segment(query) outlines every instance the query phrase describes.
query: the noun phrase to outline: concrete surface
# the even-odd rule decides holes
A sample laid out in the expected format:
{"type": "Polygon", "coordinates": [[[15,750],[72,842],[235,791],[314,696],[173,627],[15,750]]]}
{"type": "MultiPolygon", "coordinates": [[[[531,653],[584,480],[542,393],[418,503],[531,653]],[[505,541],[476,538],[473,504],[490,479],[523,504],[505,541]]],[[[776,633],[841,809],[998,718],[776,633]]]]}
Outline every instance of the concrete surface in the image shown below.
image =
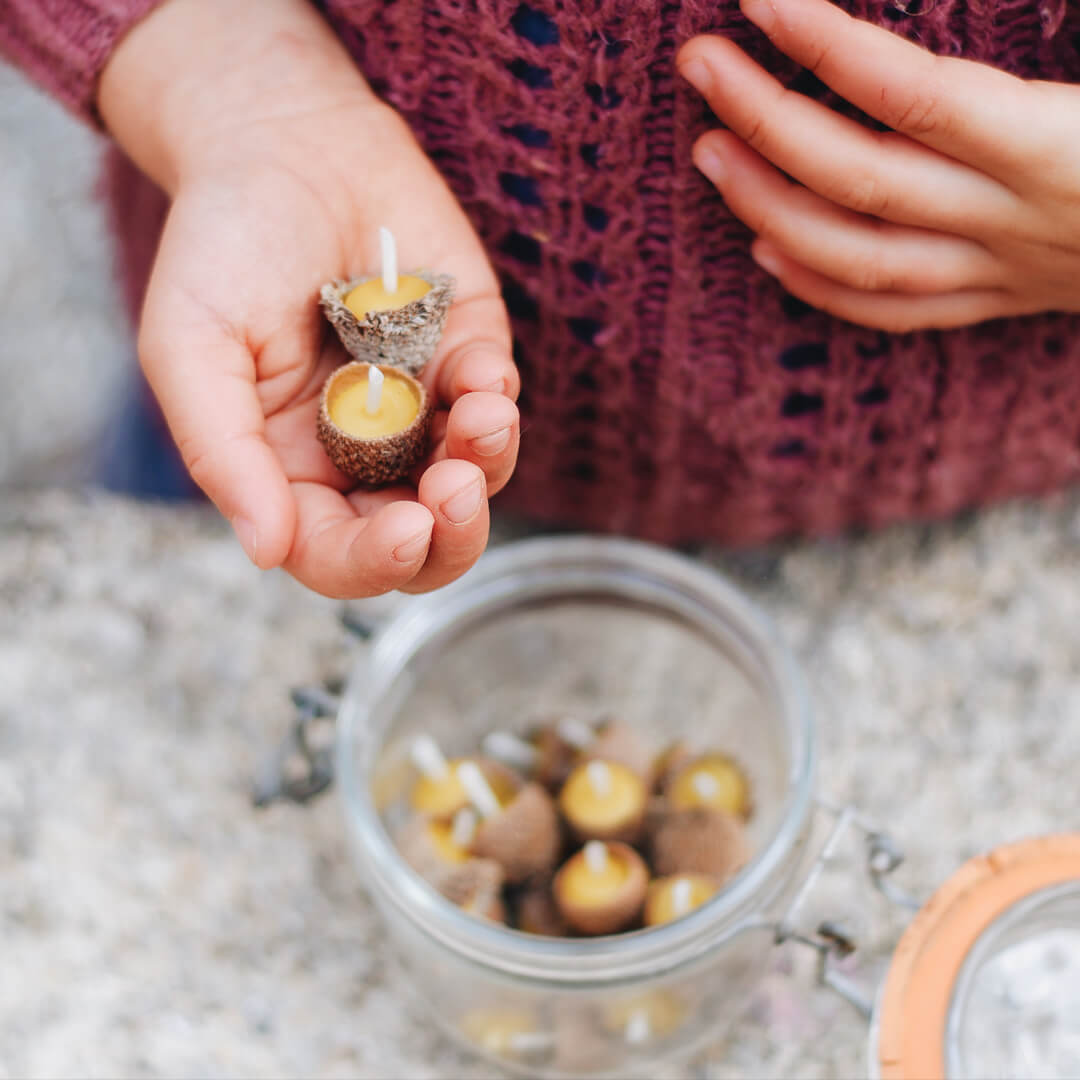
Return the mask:
{"type": "MultiPolygon", "coordinates": [[[[258,575],[217,519],[199,510],[154,508],[103,497],[45,493],[4,497],[0,521],[0,1077],[492,1077],[492,1070],[460,1056],[435,1034],[387,974],[388,945],[350,859],[338,801],[328,797],[307,808],[252,809],[248,790],[258,760],[289,725],[288,688],[347,672],[355,648],[336,623],[337,605],[309,594],[280,574],[258,575]]],[[[1077,827],[1075,765],[1080,756],[1080,507],[1073,500],[1051,508],[1011,507],[952,527],[895,529],[870,540],[802,545],[741,557],[709,557],[736,577],[775,618],[812,675],[821,713],[821,791],[858,804],[891,827],[910,854],[901,880],[924,897],[968,856],[1021,836],[1077,827]]],[[[811,985],[808,959],[785,947],[729,1037],[692,1065],[663,1070],[667,1079],[761,1077],[844,1078],[864,1075],[867,1027],[846,1003],[811,985]]],[[[849,905],[867,945],[860,978],[879,970],[904,921],[881,904],[855,902],[842,875],[821,893],[825,912],[849,905]]]]}

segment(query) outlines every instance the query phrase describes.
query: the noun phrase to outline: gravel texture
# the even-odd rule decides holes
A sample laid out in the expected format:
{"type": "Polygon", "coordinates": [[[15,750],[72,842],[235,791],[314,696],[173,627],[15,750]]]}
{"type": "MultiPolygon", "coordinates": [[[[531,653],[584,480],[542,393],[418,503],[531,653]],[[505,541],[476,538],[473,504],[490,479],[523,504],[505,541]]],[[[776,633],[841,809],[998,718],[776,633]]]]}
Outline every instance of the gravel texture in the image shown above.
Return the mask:
{"type": "MultiPolygon", "coordinates": [[[[357,648],[337,624],[338,605],[309,594],[281,574],[253,571],[221,523],[203,510],[155,508],[94,495],[7,493],[0,504],[0,881],[0,1077],[125,1076],[491,1077],[498,1074],[459,1055],[427,1026],[387,974],[388,945],[351,862],[337,800],[254,811],[248,794],[257,763],[289,726],[288,688],[345,673],[357,648]]],[[[798,545],[748,555],[704,556],[732,575],[771,613],[810,671],[821,709],[821,790],[888,823],[910,855],[901,882],[922,897],[971,854],[1029,834],[1076,828],[1075,764],[1080,756],[1080,505],[1072,500],[1040,507],[1017,505],[949,526],[899,528],[867,539],[798,545]]],[[[853,1077],[865,1074],[866,1026],[848,1004],[811,984],[811,957],[783,947],[730,1037],[692,1065],[665,1069],[664,1078],[853,1077]]],[[[849,914],[868,945],[857,978],[876,974],[904,918],[854,892],[840,869],[820,887],[821,910],[849,914]]]]}

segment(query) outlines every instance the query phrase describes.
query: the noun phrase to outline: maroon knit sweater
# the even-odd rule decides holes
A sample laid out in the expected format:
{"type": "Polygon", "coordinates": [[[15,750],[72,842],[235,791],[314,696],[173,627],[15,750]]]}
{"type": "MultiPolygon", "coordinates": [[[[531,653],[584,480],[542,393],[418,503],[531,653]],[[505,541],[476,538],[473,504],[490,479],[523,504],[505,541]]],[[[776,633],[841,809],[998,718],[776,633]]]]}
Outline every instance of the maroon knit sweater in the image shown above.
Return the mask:
{"type": "MultiPolygon", "coordinates": [[[[675,76],[672,57],[679,43],[705,30],[729,36],[799,89],[826,101],[832,96],[770,49],[729,0],[325,0],[320,5],[374,87],[404,114],[482,234],[499,273],[513,321],[524,388],[522,460],[503,503],[548,521],[671,541],[710,539],[735,543],[941,514],[1004,496],[1057,488],[1080,473],[1080,322],[1066,315],[998,321],[958,331],[890,335],[832,320],[790,298],[748,258],[749,234],[690,163],[690,147],[711,121],[702,100],[675,76]]],[[[1080,82],[1080,5],[1047,0],[920,0],[926,15],[905,16],[903,0],[843,0],[845,8],[942,53],[979,59],[1025,77],[1080,82]]],[[[0,0],[0,48],[79,113],[91,118],[94,81],[115,42],[156,0],[0,0]]],[[[163,198],[116,155],[107,177],[131,301],[138,303],[164,212],[163,198]]]]}

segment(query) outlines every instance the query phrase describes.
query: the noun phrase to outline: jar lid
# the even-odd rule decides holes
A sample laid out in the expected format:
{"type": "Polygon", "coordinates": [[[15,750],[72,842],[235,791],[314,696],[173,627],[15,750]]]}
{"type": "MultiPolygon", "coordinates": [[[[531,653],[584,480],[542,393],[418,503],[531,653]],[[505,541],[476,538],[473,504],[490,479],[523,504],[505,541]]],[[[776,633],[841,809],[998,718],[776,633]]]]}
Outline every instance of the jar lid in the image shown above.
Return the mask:
{"type": "Polygon", "coordinates": [[[1080,973],[1080,833],[1036,838],[998,848],[963,865],[915,916],[897,947],[878,1002],[876,1056],[880,1080],[955,1080],[987,1074],[977,1055],[998,1053],[990,1044],[999,1037],[1017,1063],[1004,1072],[997,1060],[996,1075],[1066,1076],[1061,1059],[1080,1055],[1079,1004],[1080,973]]]}

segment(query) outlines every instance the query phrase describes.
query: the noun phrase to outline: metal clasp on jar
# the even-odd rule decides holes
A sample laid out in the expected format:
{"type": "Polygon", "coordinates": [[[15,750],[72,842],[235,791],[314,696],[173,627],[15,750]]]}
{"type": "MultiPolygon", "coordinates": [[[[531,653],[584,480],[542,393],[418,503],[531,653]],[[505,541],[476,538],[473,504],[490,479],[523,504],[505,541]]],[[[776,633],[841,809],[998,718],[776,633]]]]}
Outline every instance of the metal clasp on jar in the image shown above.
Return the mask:
{"type": "Polygon", "coordinates": [[[907,910],[917,911],[923,904],[893,882],[892,875],[903,862],[903,854],[894,840],[851,805],[838,806],[819,797],[816,801],[819,809],[833,819],[831,828],[789,906],[775,923],[770,923],[776,944],[793,942],[811,949],[817,954],[817,979],[845,999],[867,1019],[873,1015],[873,1002],[861,986],[837,966],[838,962],[851,955],[857,946],[854,936],[843,923],[830,920],[821,921],[812,933],[797,929],[799,917],[823,872],[835,857],[847,835],[854,829],[864,837],[867,872],[874,887],[892,903],[907,910]]]}
{"type": "MultiPolygon", "coordinates": [[[[252,791],[253,806],[260,808],[281,800],[305,805],[332,786],[334,776],[333,753],[337,713],[340,706],[342,686],[338,681],[321,686],[294,687],[291,697],[296,713],[288,732],[278,745],[267,754],[256,771],[252,791]]],[[[344,630],[365,642],[374,634],[386,616],[386,605],[365,604],[344,604],[339,617],[344,630]]]]}

